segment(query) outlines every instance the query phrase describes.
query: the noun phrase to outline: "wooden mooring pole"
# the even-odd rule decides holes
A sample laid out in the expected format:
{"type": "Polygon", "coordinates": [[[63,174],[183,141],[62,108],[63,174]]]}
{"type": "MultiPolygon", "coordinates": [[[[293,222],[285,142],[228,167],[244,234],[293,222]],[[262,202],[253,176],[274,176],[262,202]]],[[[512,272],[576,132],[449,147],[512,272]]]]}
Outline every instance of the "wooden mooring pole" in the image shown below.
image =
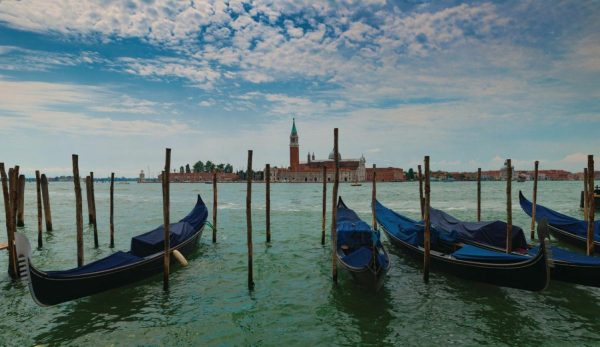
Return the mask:
{"type": "MultiPolygon", "coordinates": [[[[13,221],[12,222],[15,228],[17,224],[16,218],[17,220],[18,206],[18,194],[19,190],[18,185],[19,170],[19,166],[17,165],[11,170],[13,171],[9,170],[9,184],[11,204],[12,214],[13,221]]],[[[13,230],[16,231],[16,229],[13,230]]]]}
{"type": "Polygon", "coordinates": [[[114,248],[114,172],[111,172],[110,187],[110,209],[109,207],[110,213],[109,219],[110,229],[110,248],[114,248]]]}
{"type": "Polygon", "coordinates": [[[253,151],[248,149],[247,173],[246,171],[247,184],[246,205],[247,238],[248,262],[248,289],[251,290],[254,288],[253,273],[253,255],[252,232],[251,207],[251,195],[253,174],[252,167],[252,159],[253,151]]]}
{"type": "Polygon", "coordinates": [[[424,162],[425,178],[425,182],[424,215],[424,221],[425,225],[424,236],[424,257],[423,278],[425,283],[429,282],[430,254],[430,242],[431,238],[430,221],[430,157],[425,155],[424,162]]]}
{"type": "Polygon", "coordinates": [[[271,239],[270,220],[270,164],[266,164],[265,173],[265,191],[266,197],[265,195],[266,201],[266,242],[270,243],[271,239]]]}
{"type": "Polygon", "coordinates": [[[339,159],[338,136],[338,128],[334,128],[334,161],[335,165],[333,190],[332,197],[332,218],[331,222],[332,252],[332,278],[335,284],[337,281],[337,201],[338,197],[339,175],[339,159]]]}
{"type": "Polygon", "coordinates": [[[421,219],[424,219],[424,204],[423,185],[423,177],[422,172],[421,165],[418,165],[418,169],[419,189],[419,198],[421,215],[421,219]]]}
{"type": "Polygon", "coordinates": [[[323,165],[322,170],[322,204],[322,223],[321,244],[325,246],[325,240],[326,218],[326,206],[327,184],[327,167],[323,165]]]}
{"type": "Polygon", "coordinates": [[[88,224],[93,224],[92,207],[92,201],[91,184],[91,180],[90,176],[86,176],[85,180],[86,192],[86,196],[88,211],[88,224]]]}
{"type": "Polygon", "coordinates": [[[93,172],[90,172],[90,190],[91,196],[92,216],[92,220],[94,236],[94,247],[97,248],[99,247],[98,237],[97,222],[96,214],[95,199],[94,180],[94,176],[93,172]]]}
{"type": "Polygon", "coordinates": [[[17,217],[17,225],[18,227],[22,227],[25,225],[24,220],[24,204],[25,186],[26,180],[24,175],[19,175],[18,180],[18,192],[17,197],[18,195],[17,217]]]}
{"type": "Polygon", "coordinates": [[[46,231],[50,233],[53,229],[52,223],[51,208],[49,195],[48,182],[46,175],[42,173],[41,178],[42,197],[44,213],[46,231]]]}
{"type": "Polygon", "coordinates": [[[512,170],[511,159],[506,159],[507,167],[507,175],[506,180],[507,178],[506,189],[506,200],[507,222],[506,245],[506,253],[512,253],[512,196],[511,192],[512,174],[512,170]]]}
{"type": "Polygon", "coordinates": [[[538,175],[539,161],[536,160],[534,163],[534,179],[533,192],[532,211],[531,230],[530,235],[530,239],[533,240],[535,239],[535,235],[536,215],[537,195],[538,175]]]}
{"type": "Polygon", "coordinates": [[[478,222],[481,221],[481,168],[478,168],[477,175],[477,220],[478,222]]]}
{"type": "Polygon", "coordinates": [[[372,201],[371,205],[372,209],[372,218],[373,230],[377,230],[376,208],[376,164],[373,164],[372,188],[372,201]]]}
{"type": "Polygon", "coordinates": [[[77,235],[76,239],[77,249],[77,260],[78,268],[82,266],[84,262],[83,235],[83,227],[82,204],[82,197],[81,192],[79,171],[78,162],[78,155],[74,154],[72,156],[73,175],[74,187],[76,202],[76,221],[77,235]]]}
{"type": "Polygon", "coordinates": [[[38,248],[43,248],[42,230],[43,226],[42,225],[42,218],[43,220],[42,211],[42,206],[41,185],[41,181],[39,169],[35,171],[36,179],[36,192],[37,212],[37,216],[38,238],[38,248]]]}
{"type": "Polygon", "coordinates": [[[588,173],[588,190],[587,202],[588,200],[587,209],[588,215],[587,240],[587,255],[590,256],[593,254],[594,250],[594,221],[595,217],[594,194],[594,162],[593,155],[588,155],[588,165],[587,169],[588,173]]]}
{"type": "Polygon", "coordinates": [[[588,205],[589,201],[588,192],[588,170],[589,169],[585,168],[583,169],[584,175],[583,173],[584,179],[584,189],[583,198],[584,204],[583,202],[584,214],[584,220],[587,221],[588,219],[588,205]]]}
{"type": "Polygon", "coordinates": [[[212,179],[213,197],[212,221],[213,228],[212,229],[212,241],[214,244],[217,240],[217,211],[218,201],[217,180],[217,172],[215,171],[214,170],[212,179]]]}
{"type": "MultiPolygon", "coordinates": [[[[4,163],[0,163],[0,172],[1,178],[5,210],[7,237],[8,246],[7,244],[9,256],[8,273],[11,278],[17,278],[19,274],[17,269],[16,252],[14,245],[14,222],[13,211],[11,203],[11,193],[9,187],[9,179],[6,173],[4,163]]],[[[13,169],[9,169],[9,174],[12,174],[13,169]]]]}
{"type": "Polygon", "coordinates": [[[169,213],[170,205],[170,194],[169,187],[170,181],[169,179],[170,171],[171,149],[166,147],[165,165],[162,177],[163,204],[164,230],[164,245],[163,268],[163,290],[167,291],[169,287],[170,259],[170,223],[169,219],[170,217],[169,213]]]}

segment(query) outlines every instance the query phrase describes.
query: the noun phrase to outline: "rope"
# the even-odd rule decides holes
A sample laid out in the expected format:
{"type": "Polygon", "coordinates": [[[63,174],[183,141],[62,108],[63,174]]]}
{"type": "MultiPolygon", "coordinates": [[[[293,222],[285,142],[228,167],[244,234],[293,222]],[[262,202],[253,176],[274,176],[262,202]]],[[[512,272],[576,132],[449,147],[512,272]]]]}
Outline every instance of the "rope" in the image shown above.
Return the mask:
{"type": "Polygon", "coordinates": [[[213,230],[214,232],[215,228],[209,221],[205,221],[205,223],[203,223],[211,228],[211,230],[213,230]]]}

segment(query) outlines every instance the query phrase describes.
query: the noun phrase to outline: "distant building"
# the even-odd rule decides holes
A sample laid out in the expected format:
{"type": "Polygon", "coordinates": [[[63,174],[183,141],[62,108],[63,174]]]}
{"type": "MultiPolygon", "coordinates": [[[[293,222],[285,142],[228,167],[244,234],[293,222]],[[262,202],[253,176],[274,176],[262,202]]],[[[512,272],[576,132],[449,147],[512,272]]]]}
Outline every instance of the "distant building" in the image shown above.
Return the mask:
{"type": "MultiPolygon", "coordinates": [[[[203,172],[195,173],[169,173],[169,181],[173,183],[187,183],[204,182],[208,182],[212,181],[213,173],[209,172],[203,172]]],[[[220,182],[228,182],[237,181],[239,178],[238,174],[234,173],[217,172],[217,180],[220,182]]],[[[158,178],[158,182],[162,182],[162,174],[159,174],[158,178]]]]}
{"type": "MultiPolygon", "coordinates": [[[[335,163],[333,150],[329,155],[327,159],[316,159],[314,153],[308,153],[306,162],[300,162],[299,150],[300,152],[299,139],[294,118],[290,135],[289,152],[290,164],[288,168],[278,168],[276,167],[272,169],[272,180],[278,182],[322,182],[323,178],[322,171],[323,166],[327,168],[326,178],[328,182],[332,182],[334,178],[335,163]]],[[[363,155],[358,159],[342,159],[342,155],[338,153],[339,157],[339,172],[340,182],[362,182],[371,178],[373,169],[367,169],[365,166],[366,160],[363,155]]],[[[376,177],[378,181],[401,181],[405,179],[403,170],[399,168],[376,168],[377,173],[376,177]]]]}
{"type": "Polygon", "coordinates": [[[143,170],[142,169],[139,175],[138,182],[139,183],[144,183],[145,181],[145,174],[143,170]]]}
{"type": "Polygon", "coordinates": [[[510,169],[512,181],[516,179],[515,173],[514,166],[510,166],[512,167],[508,168],[508,161],[505,161],[504,165],[500,170],[500,179],[502,180],[506,180],[508,176],[509,169],[510,169]]]}

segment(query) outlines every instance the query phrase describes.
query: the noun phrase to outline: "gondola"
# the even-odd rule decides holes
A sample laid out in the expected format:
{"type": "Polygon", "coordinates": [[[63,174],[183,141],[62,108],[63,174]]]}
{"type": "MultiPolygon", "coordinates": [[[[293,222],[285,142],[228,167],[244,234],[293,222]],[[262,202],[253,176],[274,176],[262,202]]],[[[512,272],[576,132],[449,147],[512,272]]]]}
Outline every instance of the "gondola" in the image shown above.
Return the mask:
{"type": "MultiPolygon", "coordinates": [[[[431,208],[430,213],[431,223],[435,228],[455,233],[458,241],[500,252],[505,252],[506,246],[506,223],[498,220],[475,222],[467,222],[459,220],[443,211],[431,208]]],[[[548,253],[554,265],[551,269],[551,278],[555,280],[596,287],[600,287],[600,258],[587,256],[582,254],[569,251],[552,245],[548,253]]],[[[519,226],[513,226],[512,233],[512,254],[521,256],[525,259],[533,257],[538,253],[538,246],[528,245],[523,231],[519,226]]]]}
{"type": "MultiPolygon", "coordinates": [[[[549,224],[549,229],[551,233],[561,240],[576,246],[586,249],[587,245],[587,234],[588,222],[571,217],[558,212],[538,204],[536,204],[536,221],[543,219],[547,219],[549,224]]],[[[600,253],[600,221],[595,221],[593,231],[593,242],[595,251],[600,253]]],[[[524,212],[531,217],[533,204],[526,199],[520,190],[519,197],[520,205],[524,212]]]]}
{"type": "Polygon", "coordinates": [[[365,286],[373,288],[377,290],[382,286],[384,278],[391,266],[388,255],[381,242],[379,232],[372,229],[366,222],[362,221],[354,211],[348,208],[340,197],[337,206],[337,219],[336,223],[337,237],[337,253],[338,263],[350,273],[351,273],[355,280],[365,286]]]}
{"type": "MultiPolygon", "coordinates": [[[[533,291],[540,291],[546,288],[550,279],[545,243],[541,241],[538,253],[529,259],[525,259],[521,256],[497,252],[472,245],[457,244],[455,234],[431,228],[431,248],[430,259],[432,268],[450,273],[463,278],[495,285],[533,291]]],[[[416,258],[423,259],[424,254],[423,243],[424,227],[423,222],[416,221],[401,215],[387,208],[377,201],[376,206],[376,218],[388,238],[395,246],[416,258]]],[[[540,234],[544,233],[542,224],[540,224],[540,234]]]]}
{"type": "MultiPolygon", "coordinates": [[[[21,277],[27,281],[33,298],[40,306],[50,306],[84,297],[129,284],[151,276],[162,271],[163,267],[164,243],[164,228],[161,226],[151,231],[131,238],[131,248],[128,252],[118,251],[106,257],[82,266],[68,270],[56,271],[43,271],[38,269],[32,264],[30,244],[26,236],[20,233],[15,234],[16,247],[21,277]]],[[[197,202],[195,206],[187,216],[176,223],[170,224],[170,251],[177,250],[185,256],[196,250],[208,215],[207,207],[198,194],[197,202]]]]}

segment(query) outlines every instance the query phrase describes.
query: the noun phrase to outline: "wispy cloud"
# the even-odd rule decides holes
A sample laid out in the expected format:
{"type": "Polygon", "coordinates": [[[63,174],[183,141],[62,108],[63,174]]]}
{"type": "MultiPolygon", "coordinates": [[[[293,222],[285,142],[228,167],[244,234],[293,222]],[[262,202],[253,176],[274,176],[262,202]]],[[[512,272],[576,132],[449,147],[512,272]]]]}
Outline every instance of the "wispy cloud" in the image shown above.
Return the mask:
{"type": "Polygon", "coordinates": [[[0,95],[0,117],[0,130],[23,128],[46,132],[65,133],[79,135],[125,136],[131,135],[150,136],[162,136],[175,133],[184,133],[193,131],[190,127],[182,123],[171,120],[160,122],[143,119],[125,120],[99,116],[93,116],[85,111],[131,114],[143,114],[154,113],[152,107],[157,103],[126,97],[121,98],[121,109],[117,108],[114,99],[114,94],[98,87],[59,83],[15,81],[0,78],[0,89],[4,91],[0,95]]]}

